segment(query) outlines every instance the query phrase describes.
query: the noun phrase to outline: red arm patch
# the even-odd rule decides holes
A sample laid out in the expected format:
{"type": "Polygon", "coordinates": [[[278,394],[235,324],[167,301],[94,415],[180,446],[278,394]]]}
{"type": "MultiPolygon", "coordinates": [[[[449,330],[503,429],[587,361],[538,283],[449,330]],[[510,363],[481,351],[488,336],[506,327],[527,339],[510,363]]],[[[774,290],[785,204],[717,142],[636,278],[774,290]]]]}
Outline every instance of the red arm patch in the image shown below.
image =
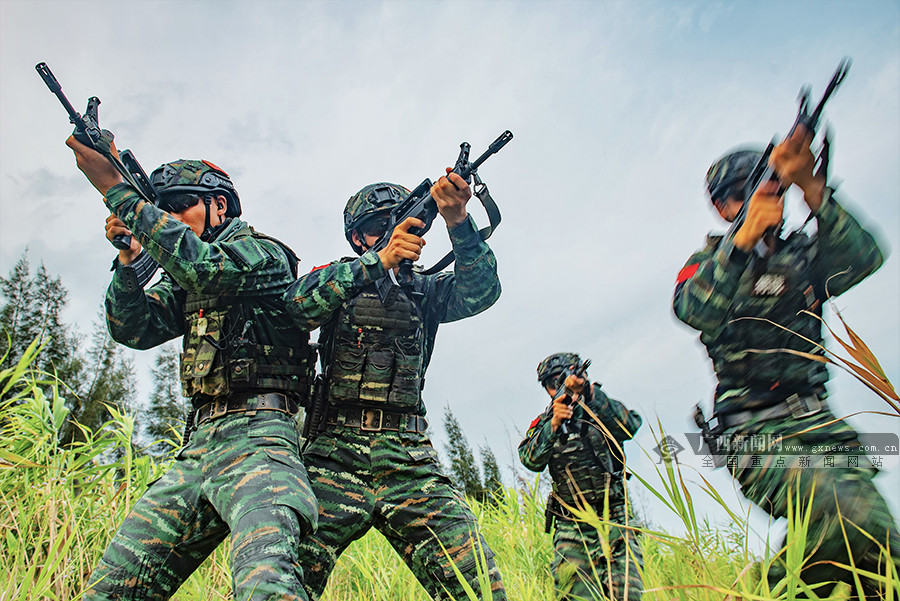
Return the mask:
{"type": "Polygon", "coordinates": [[[540,416],[536,418],[535,418],[528,428],[529,430],[533,428],[538,424],[540,420],[540,416]]]}
{"type": "Polygon", "coordinates": [[[678,273],[676,280],[676,285],[680,284],[686,281],[691,278],[695,274],[699,267],[700,263],[690,265],[686,266],[678,273]]]}
{"type": "Polygon", "coordinates": [[[313,267],[310,272],[311,273],[318,270],[322,269],[329,266],[331,264],[324,264],[322,265],[313,267]]]}

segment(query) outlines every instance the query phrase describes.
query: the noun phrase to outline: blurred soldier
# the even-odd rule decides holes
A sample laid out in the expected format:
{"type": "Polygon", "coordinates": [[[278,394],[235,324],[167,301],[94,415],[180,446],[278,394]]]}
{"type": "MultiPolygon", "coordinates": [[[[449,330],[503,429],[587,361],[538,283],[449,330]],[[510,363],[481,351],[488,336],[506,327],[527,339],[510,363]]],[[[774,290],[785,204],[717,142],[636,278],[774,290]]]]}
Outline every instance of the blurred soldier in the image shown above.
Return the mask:
{"type": "Polygon", "coordinates": [[[552,565],[555,587],[560,599],[573,600],[589,599],[640,600],[642,595],[642,553],[636,533],[631,529],[640,526],[632,515],[626,496],[625,457],[622,444],[633,437],[642,424],[641,416],[605,394],[598,383],[590,383],[586,372],[580,377],[571,373],[582,362],[577,354],[557,353],[546,358],[537,367],[538,381],[553,400],[546,410],[531,423],[525,438],[518,447],[520,460],[527,469],[540,472],[549,467],[553,490],[547,505],[547,532],[555,522],[553,538],[554,558],[552,565]],[[568,508],[586,509],[586,505],[593,508],[600,520],[611,523],[600,530],[574,517],[568,508]],[[564,394],[556,395],[561,387],[565,388],[564,394]]]}
{"type": "MultiPolygon", "coordinates": [[[[749,201],[744,221],[731,239],[710,236],[706,247],[693,255],[678,275],[673,304],[677,317],[700,332],[718,378],[713,421],[697,420],[707,435],[757,435],[796,444],[835,444],[851,451],[833,454],[834,469],[794,466],[787,470],[736,462],[731,471],[741,484],[743,494],[774,516],[785,517],[789,499],[812,503],[806,546],[807,560],[801,576],[807,584],[841,581],[853,584],[852,574],[837,564],[850,565],[851,560],[860,569],[884,573],[885,565],[879,546],[890,544],[892,559],[896,564],[900,545],[894,520],[872,480],[876,470],[858,447],[857,433],[843,420],[838,420],[826,403],[828,374],[824,364],[776,349],[820,354],[822,302],[847,290],[876,270],[884,261],[874,239],[836,200],[821,169],[813,174],[815,160],[810,149],[812,139],[802,127],[774,149],[769,160],[783,187],[798,186],[817,224],[817,232],[811,236],[798,231],[780,238],[784,199],[779,193],[779,182],[764,182],[749,201]],[[848,467],[849,455],[859,458],[859,467],[848,467]]],[[[726,155],[712,165],[706,177],[710,198],[721,217],[731,223],[743,205],[743,185],[761,154],[751,150],[740,150],[726,155]]],[[[784,574],[780,563],[769,574],[773,582],[784,574]]],[[[877,590],[877,582],[863,579],[869,590],[877,590]]]]}
{"type": "Polygon", "coordinates": [[[206,161],[180,160],[160,166],[149,178],[162,199],[158,208],[140,199],[103,156],[69,138],[79,167],[103,196],[112,214],[107,221],[107,236],[132,235],[130,249],[120,251],[106,299],[107,323],[113,339],[134,349],[148,349],[183,335],[181,374],[184,393],[192,402],[186,439],[171,469],[148,489],[125,520],[93,573],[85,600],[168,599],[230,532],[232,545],[231,570],[236,600],[306,599],[297,549],[301,537],[316,527],[317,509],[300,456],[295,416],[309,389],[309,333],[296,327],[284,313],[283,293],[296,277],[297,258],[286,245],[257,232],[240,219],[239,197],[226,172],[206,161]],[[159,264],[165,270],[158,283],[143,291],[159,264]]]}
{"type": "Polygon", "coordinates": [[[347,546],[374,527],[383,534],[434,599],[468,598],[453,569],[454,564],[474,591],[480,591],[477,562],[482,551],[488,563],[479,569],[489,572],[493,599],[507,598],[494,560],[465,501],[441,471],[434,448],[426,434],[425,408],[421,392],[439,324],[472,316],[490,307],[501,294],[494,255],[479,235],[465,208],[472,193],[464,180],[453,172],[430,188],[448,230],[455,257],[454,271],[425,276],[413,271],[409,280],[400,282],[402,290],[387,309],[376,294],[375,282],[399,266],[402,259],[417,260],[425,240],[407,230],[425,223],[411,217],[394,228],[388,245],[378,253],[371,248],[386,230],[389,211],[408,197],[408,189],[389,183],[370,184],[349,199],[344,211],[345,236],[360,257],[346,258],[317,269],[302,278],[288,291],[288,308],[300,329],[320,328],[321,359],[326,388],[317,393],[309,437],[303,455],[320,508],[319,531],[301,543],[301,562],[309,567],[305,581],[310,598],[319,599],[336,561],[347,546]]]}

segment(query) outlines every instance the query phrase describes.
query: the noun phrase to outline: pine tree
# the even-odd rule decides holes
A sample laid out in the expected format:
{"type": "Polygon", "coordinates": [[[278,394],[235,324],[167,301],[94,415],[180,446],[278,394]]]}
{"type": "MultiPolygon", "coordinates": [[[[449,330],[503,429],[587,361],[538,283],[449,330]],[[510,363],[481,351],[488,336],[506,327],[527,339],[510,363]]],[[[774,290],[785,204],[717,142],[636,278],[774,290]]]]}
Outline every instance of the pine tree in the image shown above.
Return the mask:
{"type": "Polygon", "coordinates": [[[155,364],[152,370],[153,388],[151,393],[149,406],[145,412],[147,425],[146,434],[151,444],[147,449],[150,454],[160,457],[172,449],[172,445],[162,441],[172,441],[179,445],[184,424],[186,407],[182,394],[180,380],[180,363],[179,350],[173,342],[160,347],[155,359],[155,364]]]}
{"type": "Polygon", "coordinates": [[[449,477],[454,484],[468,496],[479,499],[483,493],[480,474],[472,451],[464,434],[448,404],[445,408],[443,419],[447,440],[445,450],[450,461],[449,470],[449,477]]]}
{"type": "Polygon", "coordinates": [[[26,250],[19,259],[11,271],[8,278],[0,278],[0,292],[6,301],[0,311],[0,327],[3,331],[0,340],[0,356],[2,360],[0,367],[4,369],[16,364],[30,341],[23,346],[22,341],[27,339],[29,332],[23,332],[25,315],[29,310],[34,292],[31,279],[30,268],[26,250]]]}
{"type": "MultiPolygon", "coordinates": [[[[38,372],[57,375],[62,382],[73,388],[82,380],[83,363],[81,357],[79,335],[62,322],[61,314],[66,304],[68,294],[59,277],[51,277],[42,263],[32,277],[27,249],[19,259],[7,278],[0,278],[0,292],[5,300],[0,312],[0,368],[8,368],[17,363],[28,346],[36,340],[43,345],[43,350],[31,365],[38,372]]],[[[62,385],[58,391],[70,407],[78,391],[62,385]]]]}
{"type": "Polygon", "coordinates": [[[503,493],[502,475],[495,455],[486,441],[479,449],[482,461],[482,471],[484,475],[484,479],[483,490],[484,490],[483,501],[492,502],[496,501],[503,493]]]}
{"type": "Polygon", "coordinates": [[[91,345],[87,352],[81,383],[74,396],[68,404],[70,412],[67,424],[63,429],[62,442],[67,443],[80,439],[80,431],[74,421],[95,431],[111,418],[107,405],[112,406],[123,412],[132,410],[135,398],[135,372],[132,358],[112,339],[107,331],[103,314],[95,323],[91,338],[91,345]]]}
{"type": "Polygon", "coordinates": [[[32,366],[38,371],[56,375],[62,384],[57,390],[70,412],[60,434],[61,442],[69,443],[80,438],[81,432],[75,421],[95,431],[111,417],[105,405],[114,406],[123,411],[131,409],[135,397],[133,360],[110,337],[106,329],[103,309],[92,333],[90,347],[83,352],[81,335],[62,321],[62,313],[67,303],[68,293],[60,278],[51,276],[41,262],[33,277],[26,249],[7,278],[0,278],[0,292],[5,300],[0,312],[0,345],[1,369],[16,364],[25,349],[36,339],[44,347],[32,366]]]}
{"type": "Polygon", "coordinates": [[[81,364],[78,351],[80,343],[79,336],[61,321],[61,314],[67,302],[68,293],[59,277],[51,278],[42,262],[36,273],[32,276],[26,249],[11,271],[8,278],[0,278],[0,290],[5,300],[0,312],[0,328],[4,331],[0,336],[0,355],[3,359],[0,368],[7,368],[17,363],[25,349],[37,338],[44,348],[33,367],[48,373],[56,373],[64,383],[75,382],[81,370],[81,364]]]}
{"type": "Polygon", "coordinates": [[[37,335],[46,344],[43,354],[43,360],[41,366],[45,371],[54,371],[62,382],[73,383],[82,371],[83,365],[79,356],[80,338],[71,328],[62,322],[61,314],[67,304],[68,294],[59,277],[51,278],[42,262],[34,276],[34,321],[38,330],[37,335]]]}

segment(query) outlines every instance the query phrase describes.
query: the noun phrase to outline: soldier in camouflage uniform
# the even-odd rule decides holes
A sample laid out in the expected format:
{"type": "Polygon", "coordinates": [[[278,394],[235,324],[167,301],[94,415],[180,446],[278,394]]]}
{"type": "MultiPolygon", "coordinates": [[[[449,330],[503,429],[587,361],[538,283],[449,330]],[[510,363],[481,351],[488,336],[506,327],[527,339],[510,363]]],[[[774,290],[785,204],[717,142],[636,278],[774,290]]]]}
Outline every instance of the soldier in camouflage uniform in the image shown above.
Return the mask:
{"type": "Polygon", "coordinates": [[[349,199],[344,212],[345,235],[359,256],[343,259],[304,275],[288,292],[289,310],[299,327],[309,330],[320,327],[321,360],[326,387],[318,392],[303,456],[320,506],[319,531],[301,542],[301,559],[308,568],[305,581],[310,599],[318,599],[337,560],[348,545],[374,527],[384,535],[434,599],[467,599],[451,561],[477,593],[480,589],[477,562],[482,552],[486,558],[493,599],[507,598],[492,553],[480,534],[474,517],[460,494],[441,471],[435,451],[426,433],[425,409],[421,392],[439,324],[469,317],[489,308],[501,294],[495,258],[465,210],[471,194],[467,183],[455,173],[439,179],[430,191],[449,230],[455,261],[454,271],[425,276],[413,271],[392,304],[383,307],[374,283],[396,268],[402,259],[417,260],[425,240],[407,230],[425,223],[411,217],[393,229],[388,246],[377,253],[370,248],[386,230],[389,211],[407,197],[410,191],[396,184],[380,183],[367,186],[349,199]]]}
{"type": "Polygon", "coordinates": [[[168,600],[208,555],[231,533],[231,568],[235,599],[259,601],[307,599],[302,587],[303,571],[296,552],[301,538],[317,526],[317,509],[300,456],[296,417],[299,403],[308,396],[310,352],[307,332],[296,327],[285,314],[283,293],[296,277],[296,257],[286,245],[255,231],[238,217],[241,213],[238,195],[226,173],[207,161],[181,160],[166,164],[154,171],[149,179],[161,196],[160,208],[141,200],[104,157],[69,138],[80,168],[103,196],[112,214],[107,221],[107,237],[133,235],[130,249],[120,251],[105,301],[109,331],[115,340],[132,348],[148,349],[183,335],[181,374],[184,391],[193,404],[185,443],[169,471],[151,486],[130,511],[92,575],[84,600],[168,600]],[[165,270],[157,284],[144,291],[158,265],[165,270]]]}
{"type": "Polygon", "coordinates": [[[632,528],[640,527],[627,504],[623,443],[631,439],[642,424],[641,416],[605,394],[598,383],[592,383],[586,378],[567,374],[565,370],[581,363],[580,356],[570,353],[556,353],[543,360],[537,367],[538,380],[553,401],[544,412],[533,421],[518,449],[520,460],[527,469],[540,473],[549,466],[553,489],[547,503],[547,531],[555,523],[553,538],[554,558],[552,565],[555,587],[560,599],[571,600],[607,599],[632,601],[641,599],[643,587],[641,573],[643,562],[638,536],[632,528]],[[576,520],[566,507],[585,508],[585,504],[591,506],[601,520],[612,523],[607,531],[576,520]],[[567,391],[556,398],[559,387],[563,385],[567,391]],[[586,411],[581,402],[591,411],[586,411]]]}
{"type": "MultiPolygon", "coordinates": [[[[850,573],[830,562],[849,565],[848,545],[856,567],[884,574],[885,562],[878,545],[889,545],[895,566],[900,546],[896,525],[885,502],[872,483],[876,470],[858,447],[857,433],[843,420],[838,421],[826,402],[826,365],[792,354],[767,350],[783,348],[820,355],[822,304],[827,298],[841,294],[875,271],[884,260],[872,236],[838,203],[821,170],[813,175],[814,159],[809,147],[812,140],[802,127],[772,151],[770,162],[783,186],[798,185],[817,224],[817,233],[810,235],[797,231],[784,238],[777,236],[782,224],[783,201],[777,181],[762,184],[747,206],[746,219],[731,239],[711,236],[706,247],[693,255],[678,275],[673,304],[677,317],[699,331],[718,377],[713,420],[703,426],[726,440],[741,435],[812,445],[839,444],[850,452],[832,454],[833,468],[804,467],[799,463],[782,470],[771,454],[759,466],[733,455],[730,470],[741,484],[744,495],[775,517],[786,517],[789,498],[812,504],[806,545],[807,561],[801,576],[807,584],[838,581],[854,583],[850,573]],[[860,458],[858,467],[849,467],[851,456],[860,458]]],[[[719,214],[729,222],[735,219],[743,202],[743,184],[761,154],[750,149],[731,152],[712,165],[707,175],[708,191],[719,214]]],[[[779,563],[769,575],[773,584],[785,573],[779,563]]],[[[876,582],[863,580],[870,592],[878,589],[876,582]]]]}

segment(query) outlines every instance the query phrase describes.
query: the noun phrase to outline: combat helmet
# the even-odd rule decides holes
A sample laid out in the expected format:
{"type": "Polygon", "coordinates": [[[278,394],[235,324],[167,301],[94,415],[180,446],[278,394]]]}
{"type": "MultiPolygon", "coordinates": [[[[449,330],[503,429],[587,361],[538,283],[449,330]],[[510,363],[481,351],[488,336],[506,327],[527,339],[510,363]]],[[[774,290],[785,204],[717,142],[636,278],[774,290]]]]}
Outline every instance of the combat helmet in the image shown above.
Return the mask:
{"type": "Polygon", "coordinates": [[[747,179],[762,156],[762,152],[754,148],[742,148],[731,151],[714,162],[709,169],[706,176],[707,188],[711,199],[714,204],[733,195],[732,189],[734,185],[747,179]]]}
{"type": "Polygon", "coordinates": [[[581,362],[579,355],[574,353],[556,353],[547,357],[538,364],[537,369],[537,380],[544,386],[552,385],[556,387],[556,381],[566,368],[581,362]]]}
{"type": "Polygon", "coordinates": [[[360,190],[347,201],[343,214],[345,237],[358,254],[362,254],[364,250],[353,242],[352,232],[361,226],[365,221],[378,214],[387,212],[397,206],[409,196],[410,192],[407,188],[393,183],[381,182],[366,186],[360,190]]]}
{"type": "Polygon", "coordinates": [[[202,196],[212,194],[220,194],[226,197],[227,203],[225,217],[237,217],[241,215],[241,209],[239,197],[227,173],[217,166],[207,160],[180,160],[164,164],[152,172],[149,180],[159,194],[161,202],[161,208],[168,211],[166,200],[167,196],[178,194],[194,194],[202,196]]]}

